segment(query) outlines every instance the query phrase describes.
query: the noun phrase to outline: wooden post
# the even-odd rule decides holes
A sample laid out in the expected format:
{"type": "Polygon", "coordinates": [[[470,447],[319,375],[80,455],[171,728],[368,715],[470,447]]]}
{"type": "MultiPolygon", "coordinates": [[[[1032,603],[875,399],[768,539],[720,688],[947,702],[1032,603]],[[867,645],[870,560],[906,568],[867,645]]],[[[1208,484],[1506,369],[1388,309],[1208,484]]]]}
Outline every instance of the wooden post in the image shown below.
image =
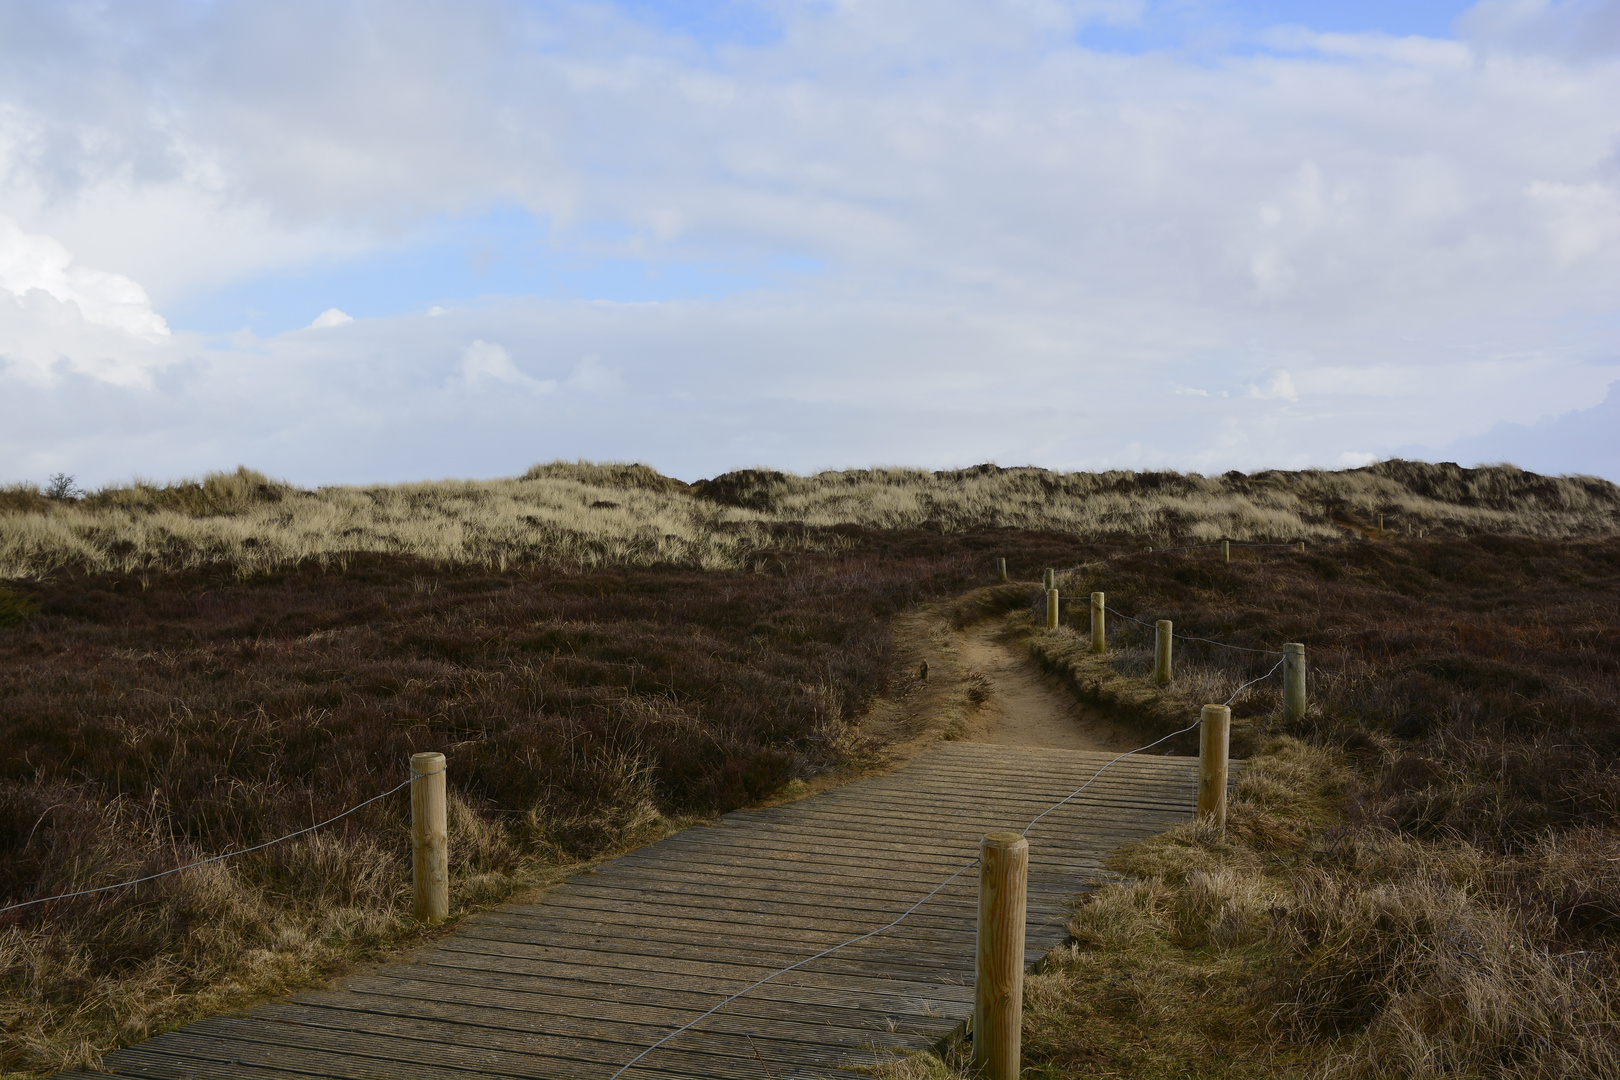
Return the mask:
{"type": "Polygon", "coordinates": [[[1027,896],[1028,842],[1020,834],[1010,833],[988,833],[981,842],[981,876],[979,897],[973,1026],[973,1067],[987,1080],[1018,1080],[1021,1066],[1021,1014],[1027,896]]]}
{"type": "Polygon", "coordinates": [[[1051,568],[1044,569],[1043,580],[1043,588],[1048,591],[1052,590],[1056,587],[1055,574],[1055,570],[1051,568]]]}
{"type": "Polygon", "coordinates": [[[1385,531],[1384,514],[1378,514],[1379,532],[1382,533],[1385,531]]]}
{"type": "Polygon", "coordinates": [[[1411,523],[1409,521],[1405,523],[1405,529],[1407,537],[1411,537],[1413,532],[1411,523]]]}
{"type": "Polygon", "coordinates": [[[998,557],[996,562],[998,581],[1005,582],[1009,581],[1006,560],[1004,557],[998,557]]]}
{"type": "Polygon", "coordinates": [[[414,916],[418,921],[431,924],[443,921],[449,913],[447,842],[447,810],[444,754],[435,752],[415,753],[411,759],[412,780],[411,787],[413,869],[414,875],[414,916]]]}
{"type": "Polygon", "coordinates": [[[1162,686],[1170,683],[1172,669],[1172,620],[1157,620],[1156,626],[1154,668],[1154,682],[1162,686]]]}
{"type": "Polygon", "coordinates": [[[1210,704],[1202,707],[1197,803],[1197,819],[1212,822],[1218,829],[1225,830],[1230,716],[1230,707],[1210,704]]]}
{"type": "Polygon", "coordinates": [[[1286,719],[1297,720],[1303,716],[1307,708],[1305,648],[1302,643],[1285,643],[1283,647],[1284,657],[1284,713],[1286,719]]]}
{"type": "Polygon", "coordinates": [[[1230,562],[1230,544],[1228,540],[1221,540],[1221,550],[1223,558],[1223,561],[1230,562]]]}
{"type": "Polygon", "coordinates": [[[1091,597],[1091,641],[1090,652],[1094,654],[1101,654],[1106,651],[1105,628],[1105,594],[1101,592],[1092,592],[1091,597]]]}
{"type": "Polygon", "coordinates": [[[1047,590],[1046,599],[1046,625],[1048,630],[1054,630],[1058,628],[1060,620],[1060,594],[1056,588],[1047,590]]]}
{"type": "Polygon", "coordinates": [[[1298,542],[1298,549],[1300,553],[1304,553],[1306,550],[1306,546],[1305,541],[1302,540],[1298,542]]]}

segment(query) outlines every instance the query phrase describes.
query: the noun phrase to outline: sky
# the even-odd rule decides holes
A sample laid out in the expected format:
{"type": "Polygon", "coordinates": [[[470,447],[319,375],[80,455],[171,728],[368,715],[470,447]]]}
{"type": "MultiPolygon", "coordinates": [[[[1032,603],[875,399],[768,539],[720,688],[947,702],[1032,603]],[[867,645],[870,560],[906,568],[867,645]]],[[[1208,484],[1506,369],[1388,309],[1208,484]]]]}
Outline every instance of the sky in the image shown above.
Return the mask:
{"type": "Polygon", "coordinates": [[[1288,0],[590,0],[0,1],[0,484],[71,473],[83,487],[249,466],[304,485],[512,475],[541,460],[640,460],[687,480],[738,468],[1012,465],[1197,470],[1358,466],[1392,456],[1620,477],[1620,0],[1305,3],[1288,0]]]}

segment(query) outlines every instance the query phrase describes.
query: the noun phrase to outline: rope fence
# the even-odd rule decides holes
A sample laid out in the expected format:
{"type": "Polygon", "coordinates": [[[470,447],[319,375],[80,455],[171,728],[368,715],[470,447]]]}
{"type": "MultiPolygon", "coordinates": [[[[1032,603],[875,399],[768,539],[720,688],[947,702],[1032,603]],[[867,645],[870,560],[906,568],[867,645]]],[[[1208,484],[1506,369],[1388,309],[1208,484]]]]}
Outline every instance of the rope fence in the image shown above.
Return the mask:
{"type": "Polygon", "coordinates": [[[369,805],[394,794],[424,777],[443,773],[443,766],[435,773],[415,774],[393,787],[317,824],[251,847],[216,855],[146,876],[103,886],[40,898],[0,908],[0,915],[36,905],[88,896],[134,886],[223,860],[265,849],[310,833],[351,815],[369,805]]]}
{"type": "MultiPolygon", "coordinates": [[[[1018,834],[988,834],[981,845],[981,856],[961,866],[890,922],[782,968],[740,990],[643,1049],[611,1075],[610,1080],[626,1075],[651,1053],[772,980],[898,926],[934,896],[976,866],[982,867],[979,936],[981,969],[976,980],[976,996],[973,1065],[992,1080],[1015,1080],[1019,1069],[1019,992],[1002,987],[995,999],[1005,1009],[1007,1000],[1015,1003],[1010,1015],[997,1016],[984,1004],[991,996],[982,984],[991,976],[984,968],[1000,968],[1003,977],[1022,985],[1022,927],[1029,832],[1042,820],[1080,795],[1112,765],[1202,727],[1196,817],[1224,829],[1231,705],[1245,691],[1285,669],[1298,648],[1301,706],[1303,710],[1303,645],[1274,650],[1234,646],[1213,639],[1172,634],[1167,620],[1154,625],[1106,607],[1099,592],[1091,597],[1094,612],[1109,611],[1132,622],[1155,629],[1164,638],[1205,643],[1237,651],[1279,657],[1276,663],[1264,674],[1241,684],[1222,705],[1206,705],[1194,723],[1117,756],[1100,765],[1082,785],[1033,817],[1018,834]],[[986,925],[1012,916],[1006,911],[987,910],[985,899],[992,875],[998,879],[993,896],[1017,895],[1017,947],[1006,956],[985,958],[986,941],[997,937],[986,925]]],[[[1046,570],[1048,629],[1056,628],[1057,601],[1080,599],[1061,596],[1055,587],[1057,571],[1046,570]]],[[[996,559],[997,577],[1006,581],[1005,559],[996,559]]],[[[1099,619],[1093,626],[1099,641],[1102,625],[1099,619]]],[[[1285,712],[1291,696],[1285,691],[1285,712]]]]}
{"type": "MultiPolygon", "coordinates": [[[[609,1080],[615,1080],[630,1070],[646,1056],[675,1037],[689,1030],[747,994],[779,977],[816,960],[824,958],[852,945],[879,935],[897,926],[960,876],[984,861],[982,856],[965,863],[902,913],[884,926],[857,936],[776,971],[734,994],[699,1016],[675,1029],[644,1049],[613,1073],[609,1080]]],[[[1038,822],[1084,792],[1108,768],[1124,758],[1153,748],[1177,736],[1195,730],[1203,718],[1193,724],[1136,749],[1118,755],[1102,765],[1082,784],[1071,793],[1038,814],[1016,836],[1025,838],[1038,822]]]]}
{"type": "MultiPolygon", "coordinates": [[[[1102,592],[1092,593],[1092,653],[1105,652],[1104,613],[1156,630],[1155,679],[1163,684],[1170,680],[1170,642],[1178,640],[1280,658],[1266,673],[1241,684],[1222,705],[1206,704],[1194,723],[1103,762],[1081,785],[1031,818],[1019,833],[988,833],[981,843],[979,857],[964,863],[887,923],[783,967],[755,981],[645,1047],[611,1074],[614,1080],[635,1068],[650,1054],[774,979],[893,929],[973,868],[980,867],[979,943],[973,1057],[975,1067],[992,1080],[1017,1078],[1029,834],[1041,821],[1085,792],[1103,773],[1120,761],[1201,728],[1196,818],[1224,829],[1231,705],[1246,690],[1284,671],[1284,715],[1300,715],[1304,709],[1304,645],[1289,643],[1281,651],[1232,645],[1210,638],[1174,634],[1169,619],[1151,623],[1108,607],[1102,592]]],[[[0,915],[30,907],[123,889],[280,844],[322,829],[410,786],[415,918],[427,924],[448,918],[448,881],[446,765],[443,753],[413,754],[410,778],[324,821],[271,840],[127,881],[27,901],[0,908],[0,915]]],[[[1061,596],[1056,586],[1057,571],[1046,570],[1047,629],[1057,629],[1060,601],[1082,599],[1061,596]]],[[[1005,580],[1005,559],[997,559],[997,573],[1005,580]]],[[[1212,545],[1190,545],[1184,551],[1212,545]]]]}

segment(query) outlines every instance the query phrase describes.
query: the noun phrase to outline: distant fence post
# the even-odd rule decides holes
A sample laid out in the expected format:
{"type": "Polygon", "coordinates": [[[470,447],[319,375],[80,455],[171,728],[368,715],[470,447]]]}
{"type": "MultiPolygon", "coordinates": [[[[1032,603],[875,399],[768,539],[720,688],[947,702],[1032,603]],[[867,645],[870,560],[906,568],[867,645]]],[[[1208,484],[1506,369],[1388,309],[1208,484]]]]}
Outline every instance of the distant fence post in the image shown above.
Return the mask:
{"type": "Polygon", "coordinates": [[[1058,628],[1060,621],[1060,595],[1058,590],[1054,588],[1048,590],[1046,594],[1046,626],[1048,630],[1054,630],[1058,628]]]}
{"type": "Polygon", "coordinates": [[[1056,587],[1055,574],[1055,570],[1051,568],[1044,569],[1043,580],[1043,586],[1045,590],[1050,591],[1056,587]]]}
{"type": "Polygon", "coordinates": [[[1307,708],[1305,646],[1301,643],[1285,643],[1283,647],[1284,657],[1284,715],[1287,720],[1297,720],[1303,716],[1307,708]]]}
{"type": "Polygon", "coordinates": [[[420,923],[437,923],[448,917],[447,805],[446,796],[445,757],[441,752],[414,753],[411,759],[412,782],[411,789],[413,874],[414,878],[414,916],[420,923]]]}
{"type": "Polygon", "coordinates": [[[1005,557],[998,557],[996,561],[997,576],[999,582],[1008,582],[1008,578],[1007,563],[1005,557]]]}
{"type": "Polygon", "coordinates": [[[1223,561],[1230,562],[1230,541],[1222,539],[1221,544],[1221,550],[1223,561]]]}
{"type": "Polygon", "coordinates": [[[1208,821],[1223,831],[1226,817],[1226,792],[1228,768],[1229,734],[1231,711],[1226,705],[1204,705],[1201,712],[1200,749],[1196,816],[1201,821],[1208,821]]]}
{"type": "Polygon", "coordinates": [[[1021,1066],[1021,1014],[1027,897],[1028,843],[1020,834],[1010,833],[988,833],[981,842],[981,864],[976,957],[972,1064],[988,1080],[1018,1080],[1021,1066]]]}
{"type": "Polygon", "coordinates": [[[1105,594],[1101,592],[1092,592],[1091,597],[1091,639],[1090,652],[1094,654],[1101,654],[1106,651],[1105,628],[1105,594]]]}
{"type": "Polygon", "coordinates": [[[1154,682],[1162,686],[1169,684],[1172,676],[1172,620],[1158,620],[1156,624],[1154,668],[1154,682]]]}
{"type": "Polygon", "coordinates": [[[1302,540],[1298,542],[1298,551],[1303,554],[1306,550],[1306,542],[1302,540]]]}

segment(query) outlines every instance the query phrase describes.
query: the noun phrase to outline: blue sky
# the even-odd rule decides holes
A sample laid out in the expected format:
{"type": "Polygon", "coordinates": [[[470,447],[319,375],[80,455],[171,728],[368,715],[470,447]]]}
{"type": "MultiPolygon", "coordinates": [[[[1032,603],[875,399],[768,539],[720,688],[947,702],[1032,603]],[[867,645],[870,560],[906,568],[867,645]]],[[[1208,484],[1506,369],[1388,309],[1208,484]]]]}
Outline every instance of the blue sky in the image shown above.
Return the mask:
{"type": "Polygon", "coordinates": [[[1509,457],[1545,470],[1620,474],[1620,449],[1598,418],[1620,373],[1620,4],[1612,0],[1488,0],[1479,4],[1143,2],[1139,0],[892,0],[573,3],[175,0],[147,5],[0,3],[0,482],[69,471],[92,483],[250,465],[306,483],[508,474],[551,457],[639,458],[688,479],[740,466],[968,465],[983,460],[1065,467],[1340,467],[1391,455],[1509,457]]]}

